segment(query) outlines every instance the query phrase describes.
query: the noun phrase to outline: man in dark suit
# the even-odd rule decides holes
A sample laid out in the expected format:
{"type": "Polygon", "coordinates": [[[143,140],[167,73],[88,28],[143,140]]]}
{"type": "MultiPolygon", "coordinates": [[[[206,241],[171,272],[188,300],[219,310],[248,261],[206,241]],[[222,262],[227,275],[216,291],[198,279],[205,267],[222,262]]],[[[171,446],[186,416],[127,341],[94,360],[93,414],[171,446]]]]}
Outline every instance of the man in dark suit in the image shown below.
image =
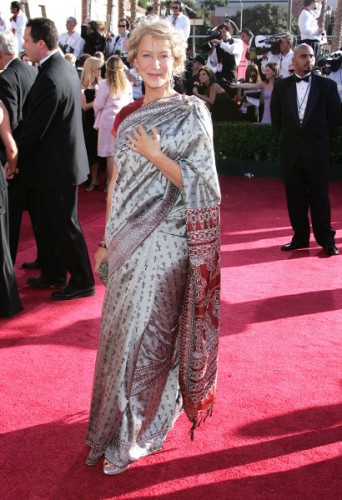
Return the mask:
{"type": "Polygon", "coordinates": [[[335,82],[312,73],[315,62],[313,49],[304,43],[295,48],[293,60],[295,75],[277,81],[272,92],[271,105],[272,125],[280,137],[280,162],[283,169],[289,217],[294,231],[293,240],[280,248],[285,252],[309,247],[310,231],[308,212],[310,208],[313,233],[318,244],[322,246],[328,256],[337,255],[339,251],[335,245],[335,231],[331,226],[330,200],[328,190],[330,161],[329,160],[331,137],[338,127],[340,118],[340,102],[335,82]]]}
{"type": "MultiPolygon", "coordinates": [[[[86,150],[83,136],[79,78],[73,67],[62,57],[58,50],[58,33],[53,21],[45,18],[36,18],[28,21],[24,35],[24,47],[31,61],[40,64],[39,74],[31,90],[20,134],[17,140],[19,155],[18,161],[19,175],[24,185],[34,190],[38,216],[38,235],[41,248],[41,277],[28,279],[28,284],[34,287],[66,286],[62,289],[52,293],[53,300],[67,300],[95,295],[94,280],[84,236],[77,217],[77,201],[78,185],[86,180],[89,172],[86,150]],[[69,284],[66,280],[67,271],[70,275],[69,284]]],[[[8,177],[13,173],[8,171],[8,177]]]]}
{"type": "MultiPolygon", "coordinates": [[[[24,109],[27,98],[38,73],[37,69],[31,65],[26,64],[18,58],[18,46],[16,37],[10,31],[6,31],[0,34],[0,69],[3,70],[0,76],[0,99],[6,107],[9,115],[11,129],[15,138],[17,137],[20,129],[21,116],[25,112],[24,109]]],[[[19,177],[15,176],[9,183],[8,189],[9,207],[9,235],[11,256],[14,265],[16,258],[22,215],[23,210],[28,208],[31,218],[33,227],[35,231],[35,221],[34,212],[31,202],[30,194],[20,181],[19,177]]],[[[35,267],[30,263],[22,266],[30,268],[35,267]]],[[[4,152],[3,145],[0,144],[1,151],[4,152]]]]}

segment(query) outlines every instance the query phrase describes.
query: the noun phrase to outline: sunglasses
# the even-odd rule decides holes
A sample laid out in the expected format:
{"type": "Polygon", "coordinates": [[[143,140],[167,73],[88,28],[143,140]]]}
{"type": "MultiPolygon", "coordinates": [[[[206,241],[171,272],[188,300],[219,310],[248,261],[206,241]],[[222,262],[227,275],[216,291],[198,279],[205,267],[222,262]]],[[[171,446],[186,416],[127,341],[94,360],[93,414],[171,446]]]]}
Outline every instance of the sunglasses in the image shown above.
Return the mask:
{"type": "Polygon", "coordinates": [[[289,73],[293,73],[296,71],[293,69],[289,69],[289,71],[288,69],[289,73]]]}
{"type": "Polygon", "coordinates": [[[126,26],[124,25],[118,25],[119,28],[123,27],[121,28],[126,28],[126,26]]]}
{"type": "Polygon", "coordinates": [[[255,78],[258,76],[255,74],[250,74],[250,77],[255,78]]]}

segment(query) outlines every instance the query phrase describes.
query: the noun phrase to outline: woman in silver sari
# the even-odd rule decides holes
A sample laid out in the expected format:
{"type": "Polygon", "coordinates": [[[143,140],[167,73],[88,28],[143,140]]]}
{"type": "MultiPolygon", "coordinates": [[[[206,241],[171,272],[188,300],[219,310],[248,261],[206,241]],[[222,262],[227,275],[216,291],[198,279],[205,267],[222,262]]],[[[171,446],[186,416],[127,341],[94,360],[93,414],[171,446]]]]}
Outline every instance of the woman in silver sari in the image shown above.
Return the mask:
{"type": "Polygon", "coordinates": [[[108,261],[108,283],[104,300],[87,439],[90,450],[87,465],[95,465],[104,454],[103,470],[108,475],[124,472],[133,461],[161,449],[168,431],[183,410],[192,424],[192,432],[211,411],[215,396],[217,365],[220,273],[219,260],[219,212],[220,194],[213,151],[211,118],[205,104],[195,97],[181,96],[174,91],[171,84],[173,77],[182,73],[185,56],[186,41],[181,33],[164,21],[152,17],[139,23],[130,36],[128,58],[136,67],[145,84],[145,95],[120,111],[116,118],[113,132],[116,137],[115,171],[109,187],[105,238],[95,256],[95,270],[103,262],[108,261]]]}

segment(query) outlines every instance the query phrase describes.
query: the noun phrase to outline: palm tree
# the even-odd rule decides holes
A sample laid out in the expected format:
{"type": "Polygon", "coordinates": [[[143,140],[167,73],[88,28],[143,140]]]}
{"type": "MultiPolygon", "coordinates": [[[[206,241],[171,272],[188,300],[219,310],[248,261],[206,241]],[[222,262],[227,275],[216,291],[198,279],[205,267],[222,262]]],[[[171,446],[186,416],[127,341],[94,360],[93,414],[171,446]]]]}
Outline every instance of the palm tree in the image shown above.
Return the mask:
{"type": "Polygon", "coordinates": [[[130,0],[130,6],[131,14],[130,19],[131,23],[134,23],[136,21],[137,13],[137,0],[130,0]]]}
{"type": "Polygon", "coordinates": [[[152,14],[157,15],[159,15],[160,14],[160,10],[161,4],[160,0],[153,0],[152,5],[152,14]]]}
{"type": "Polygon", "coordinates": [[[82,0],[82,22],[90,16],[90,0],[82,0]]]}
{"type": "Polygon", "coordinates": [[[338,2],[335,15],[335,20],[333,32],[332,47],[332,52],[334,52],[340,49],[342,44],[342,0],[338,0],[338,2]]]}
{"type": "Polygon", "coordinates": [[[121,19],[125,18],[125,1],[123,0],[119,0],[118,3],[118,18],[121,19]]]}

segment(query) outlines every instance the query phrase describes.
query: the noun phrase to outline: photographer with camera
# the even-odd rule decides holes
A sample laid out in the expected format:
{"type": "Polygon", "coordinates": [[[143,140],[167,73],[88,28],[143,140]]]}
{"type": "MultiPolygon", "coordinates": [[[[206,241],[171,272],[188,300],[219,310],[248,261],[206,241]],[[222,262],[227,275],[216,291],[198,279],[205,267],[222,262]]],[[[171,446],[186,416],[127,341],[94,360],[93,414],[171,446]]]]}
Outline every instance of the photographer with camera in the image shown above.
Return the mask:
{"type": "Polygon", "coordinates": [[[293,36],[289,32],[281,35],[278,42],[279,52],[276,50],[277,53],[271,53],[267,60],[262,65],[262,69],[265,74],[264,68],[267,63],[274,63],[278,64],[279,68],[279,78],[285,78],[290,76],[289,67],[292,63],[293,57],[293,52],[292,48],[294,40],[293,36]]]}
{"type": "Polygon", "coordinates": [[[195,82],[199,83],[199,73],[202,68],[206,65],[204,57],[200,55],[196,55],[191,61],[189,61],[188,67],[188,71],[185,72],[185,90],[187,95],[193,95],[193,89],[195,82]]]}
{"type": "Polygon", "coordinates": [[[83,52],[84,43],[85,43],[81,36],[76,30],[77,21],[75,17],[71,16],[67,18],[66,23],[67,32],[61,34],[58,38],[58,44],[64,54],[70,53],[75,55],[77,60],[83,52]]]}
{"type": "Polygon", "coordinates": [[[341,106],[340,125],[342,125],[342,47],[341,49],[331,54],[329,57],[319,60],[317,64],[321,68],[321,72],[323,76],[332,80],[337,84],[337,88],[341,102],[341,106]]]}
{"type": "Polygon", "coordinates": [[[341,101],[342,104],[342,47],[341,49],[333,53],[329,57],[319,60],[317,63],[321,70],[322,75],[336,82],[341,101]]]}
{"type": "Polygon", "coordinates": [[[106,40],[104,36],[99,32],[99,22],[92,20],[88,19],[82,24],[81,31],[81,37],[84,39],[85,43],[83,48],[83,52],[89,54],[93,56],[95,52],[99,51],[104,53],[106,48],[106,40]]]}
{"type": "Polygon", "coordinates": [[[217,31],[220,35],[220,38],[215,38],[211,39],[211,44],[215,46],[218,60],[218,68],[216,73],[216,77],[219,83],[225,85],[237,82],[237,68],[240,63],[243,51],[243,41],[239,38],[234,39],[232,36],[233,32],[233,25],[229,22],[227,22],[218,26],[217,31]]]}

